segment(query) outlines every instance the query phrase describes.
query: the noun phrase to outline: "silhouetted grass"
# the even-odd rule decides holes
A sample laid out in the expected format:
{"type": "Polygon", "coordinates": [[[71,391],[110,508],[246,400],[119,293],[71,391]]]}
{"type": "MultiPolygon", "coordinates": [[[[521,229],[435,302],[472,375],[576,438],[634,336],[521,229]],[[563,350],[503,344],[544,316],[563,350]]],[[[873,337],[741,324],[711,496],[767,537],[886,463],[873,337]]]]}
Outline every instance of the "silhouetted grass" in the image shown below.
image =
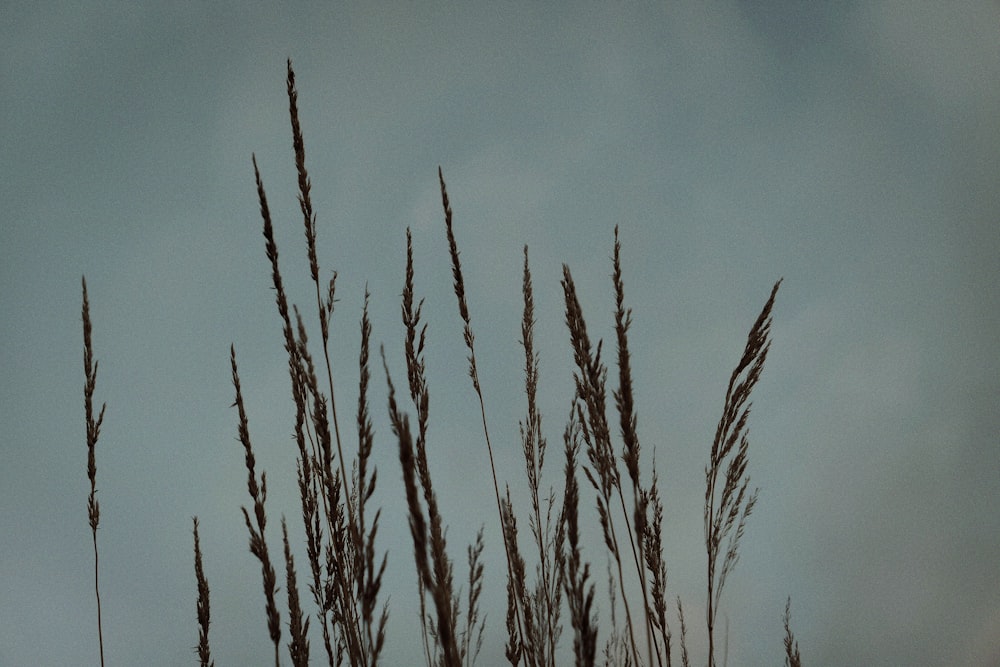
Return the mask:
{"type": "MultiPolygon", "coordinates": [[[[497,508],[497,526],[481,529],[466,550],[465,595],[455,588],[455,566],[447,542],[447,520],[438,502],[431,473],[430,400],[426,361],[427,331],[416,289],[411,234],[406,232],[405,275],[401,300],[407,402],[398,396],[383,346],[381,353],[386,384],[388,417],[400,464],[412,544],[424,663],[449,667],[474,664],[482,647],[485,624],[481,594],[487,560],[484,535],[499,534],[507,580],[505,656],[512,666],[555,667],[572,655],[575,665],[613,664],[669,666],[676,655],[684,666],[690,665],[682,600],[676,596],[677,642],[671,629],[662,499],[655,466],[641,448],[629,336],[633,314],[627,305],[619,229],[615,227],[611,270],[616,350],[610,391],[602,341],[592,342],[570,267],[563,265],[561,282],[574,385],[563,429],[562,487],[544,486],[547,440],[538,401],[542,368],[534,341],[536,316],[528,247],[523,253],[521,343],[524,353],[525,415],[519,426],[528,492],[526,506],[517,507],[508,488],[501,489],[480,378],[471,313],[460,258],[454,215],[442,170],[438,169],[445,233],[468,370],[482,427],[497,508]],[[608,620],[599,623],[595,580],[581,537],[581,471],[592,493],[607,562],[608,620]],[[518,516],[526,517],[530,539],[519,533],[518,516]]],[[[264,618],[276,665],[281,664],[283,626],[289,631],[285,649],[293,666],[310,664],[310,638],[319,628],[325,664],[378,665],[385,644],[389,610],[381,585],[388,557],[377,548],[380,510],[372,506],[378,475],[371,458],[376,437],[370,412],[372,331],[367,289],[360,321],[359,392],[353,443],[340,432],[330,347],[337,274],[322,282],[317,247],[317,215],[313,209],[294,74],[289,61],[286,81],[300,209],[320,331],[318,354],[311,344],[303,317],[286,295],[269,203],[255,155],[252,161],[264,239],[295,409],[293,425],[310,605],[304,609],[285,517],[281,517],[287,622],[282,626],[277,575],[269,546],[266,472],[257,471],[234,346],[230,358],[239,440],[242,446],[252,509],[243,508],[250,550],[260,563],[264,598],[264,618]]],[[[748,487],[750,395],[762,372],[770,344],[771,315],[780,279],[750,330],[746,346],[730,378],[705,471],[704,519],[707,575],[707,664],[715,667],[715,627],[725,583],[738,561],[740,542],[758,495],[748,487]]],[[[99,639],[103,650],[97,568],[96,444],[105,408],[94,418],[92,403],[98,365],[93,361],[88,296],[83,282],[83,303],[90,524],[93,532],[99,639]]],[[[203,666],[211,664],[209,588],[203,567],[197,517],[193,529],[197,588],[198,658],[203,666]]],[[[786,665],[802,664],[790,625],[790,599],[784,615],[786,665]]]]}
{"type": "Polygon", "coordinates": [[[101,601],[99,583],[99,557],[97,541],[97,531],[100,520],[100,509],[96,494],[96,448],[105,412],[106,404],[102,404],[99,414],[94,418],[93,401],[96,385],[98,362],[93,358],[92,335],[92,326],[89,310],[89,301],[85,276],[82,280],[82,314],[84,345],[84,355],[85,385],[84,389],[87,449],[87,470],[90,483],[90,493],[88,499],[88,518],[93,540],[94,562],[94,584],[97,607],[97,619],[100,662],[104,666],[104,650],[101,601]]]}

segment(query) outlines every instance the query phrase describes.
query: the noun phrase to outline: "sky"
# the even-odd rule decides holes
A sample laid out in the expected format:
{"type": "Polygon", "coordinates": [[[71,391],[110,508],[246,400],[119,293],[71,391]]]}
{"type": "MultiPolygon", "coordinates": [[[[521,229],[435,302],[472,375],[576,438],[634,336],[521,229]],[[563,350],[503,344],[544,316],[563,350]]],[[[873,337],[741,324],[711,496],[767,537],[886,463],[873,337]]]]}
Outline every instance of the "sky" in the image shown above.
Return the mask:
{"type": "MultiPolygon", "coordinates": [[[[694,664],[705,660],[704,470],[730,373],[774,281],[784,278],[773,311],[772,346],[750,418],[749,475],[761,492],[722,600],[730,665],[779,664],[786,597],[804,660],[809,665],[1000,665],[1000,344],[1000,8],[995,2],[717,3],[295,3],[7,3],[0,31],[0,375],[0,535],[0,665],[98,664],[83,403],[81,275],[88,280],[98,373],[96,398],[108,406],[97,454],[101,599],[107,664],[194,665],[197,636],[191,518],[198,515],[212,606],[212,645],[217,664],[266,665],[270,657],[258,565],[250,555],[240,507],[249,503],[229,372],[229,346],[236,346],[258,466],[269,474],[269,541],[279,549],[278,516],[288,516],[293,542],[301,545],[287,372],[250,163],[255,153],[270,202],[290,298],[307,305],[311,296],[298,207],[284,78],[287,58],[294,60],[324,275],[339,274],[332,351],[341,413],[354,410],[362,296],[370,290],[374,343],[383,346],[398,385],[404,376],[400,306],[407,228],[412,229],[417,294],[425,298],[431,407],[429,456],[459,580],[465,580],[465,545],[485,526],[487,635],[479,665],[501,664],[505,606],[502,551],[478,410],[468,379],[450,274],[437,175],[440,165],[451,195],[498,474],[518,499],[525,486],[517,426],[525,413],[520,336],[522,247],[528,245],[535,289],[543,429],[557,453],[572,392],[571,358],[559,280],[564,262],[572,269],[592,336],[612,343],[611,243],[619,225],[645,473],[655,457],[664,502],[669,594],[684,600],[694,664]]],[[[371,389],[382,522],[377,546],[390,554],[384,590],[391,609],[385,664],[408,664],[418,643],[414,574],[397,452],[387,421],[385,376],[376,365],[371,389]]],[[[593,539],[584,550],[596,573],[601,620],[609,619],[601,543],[593,539]]],[[[543,483],[561,489],[561,454],[553,453],[543,483]]],[[[596,526],[592,497],[584,488],[585,521],[596,526]]]]}

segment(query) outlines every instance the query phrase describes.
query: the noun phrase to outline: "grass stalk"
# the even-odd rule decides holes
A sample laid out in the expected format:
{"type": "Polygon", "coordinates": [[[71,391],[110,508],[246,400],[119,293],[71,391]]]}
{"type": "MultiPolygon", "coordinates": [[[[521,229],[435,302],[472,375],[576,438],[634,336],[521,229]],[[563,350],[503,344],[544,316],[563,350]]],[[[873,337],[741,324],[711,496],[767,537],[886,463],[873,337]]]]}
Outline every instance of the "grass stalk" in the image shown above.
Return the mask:
{"type": "MultiPolygon", "coordinates": [[[[534,347],[534,333],[535,317],[533,287],[528,254],[528,247],[524,246],[522,281],[523,308],[521,327],[521,343],[524,350],[524,370],[527,413],[524,421],[519,424],[530,503],[528,518],[537,553],[536,580],[533,588],[520,576],[508,588],[510,624],[509,629],[508,659],[522,656],[529,667],[555,667],[556,649],[561,634],[560,613],[562,590],[558,575],[558,560],[564,537],[564,523],[561,518],[553,516],[556,500],[555,492],[551,488],[547,497],[543,520],[541,485],[547,443],[542,431],[542,416],[537,403],[539,379],[539,356],[534,347]],[[517,637],[516,614],[519,609],[524,620],[524,638],[517,637]]],[[[520,570],[525,569],[515,539],[508,539],[520,570]]],[[[508,492],[507,509],[511,522],[516,521],[508,492]]]]}
{"type": "MultiPolygon", "coordinates": [[[[311,199],[311,183],[305,164],[305,152],[297,102],[298,95],[295,83],[295,75],[290,58],[287,62],[287,75],[286,82],[299,191],[298,199],[303,216],[310,272],[315,288],[317,308],[321,327],[322,345],[326,367],[330,399],[329,403],[333,423],[342,483],[345,489],[349,487],[337,413],[332,366],[329,350],[329,324],[334,308],[334,297],[336,273],[334,273],[326,287],[327,299],[322,296],[319,278],[319,267],[316,246],[316,215],[313,210],[311,199]]],[[[349,496],[347,500],[348,519],[350,524],[354,525],[354,508],[349,496]]]]}
{"type": "Polygon", "coordinates": [[[633,663],[640,664],[631,609],[625,587],[620,544],[611,508],[612,496],[617,494],[621,503],[631,542],[631,530],[621,491],[621,477],[612,447],[606,409],[606,368],[601,360],[601,342],[593,350],[587,331],[586,324],[569,267],[564,264],[562,282],[566,307],[565,315],[577,369],[574,376],[579,424],[591,466],[584,469],[585,475],[597,493],[597,509],[606,547],[617,568],[619,590],[625,611],[627,628],[633,663]]]}
{"type": "MultiPolygon", "coordinates": [[[[488,452],[490,467],[506,556],[508,576],[514,578],[513,562],[516,556],[511,550],[504,522],[505,518],[499,488],[493,451],[488,428],[483,395],[478,374],[474,343],[475,339],[465,294],[465,286],[456,239],[454,233],[452,221],[453,216],[442,171],[439,166],[438,172],[442,201],[445,217],[446,230],[453,276],[453,287],[458,302],[459,312],[464,324],[463,331],[464,342],[469,352],[468,360],[469,366],[468,373],[479,401],[481,419],[488,452]]],[[[519,636],[524,637],[524,630],[520,610],[516,615],[519,636]]]]}
{"type": "Polygon", "coordinates": [[[354,544],[355,565],[354,569],[356,593],[361,609],[360,620],[363,625],[366,641],[363,657],[367,658],[369,664],[377,664],[385,639],[385,632],[388,619],[388,604],[384,606],[376,624],[375,620],[375,610],[387,562],[387,554],[383,554],[381,563],[377,568],[375,562],[375,542],[382,510],[377,510],[369,528],[366,519],[366,507],[374,495],[377,479],[377,469],[372,467],[369,475],[369,465],[374,445],[374,431],[369,412],[368,391],[371,374],[369,366],[371,333],[372,329],[368,311],[370,295],[366,287],[361,324],[361,344],[359,356],[359,391],[356,421],[358,433],[357,473],[355,477],[353,494],[357,510],[356,523],[352,525],[352,540],[354,544]]]}
{"type": "Polygon", "coordinates": [[[99,556],[97,540],[97,531],[100,520],[100,509],[96,494],[96,445],[98,441],[107,403],[103,403],[96,419],[94,416],[93,401],[96,385],[98,362],[93,357],[92,334],[92,325],[90,317],[87,287],[85,276],[82,280],[82,313],[84,344],[84,356],[85,384],[84,391],[87,447],[88,451],[87,467],[90,489],[88,500],[88,518],[92,533],[94,560],[94,585],[97,608],[97,617],[100,663],[104,666],[104,652],[102,614],[99,581],[99,556]]]}
{"type": "Polygon", "coordinates": [[[689,657],[686,640],[686,625],[681,598],[678,595],[677,602],[678,620],[679,620],[681,635],[680,639],[681,653],[681,659],[682,667],[690,667],[689,657]]]}
{"type": "Polygon", "coordinates": [[[728,575],[739,559],[739,542],[743,535],[747,518],[752,514],[758,491],[748,492],[749,476],[746,472],[749,442],[747,429],[751,393],[761,374],[770,345],[771,312],[781,279],[774,284],[769,298],[749,333],[744,351],[730,378],[723,409],[711,450],[710,461],[705,470],[706,484],[704,523],[707,558],[707,601],[706,618],[708,633],[708,667],[715,667],[715,627],[721,595],[728,575]]]}
{"type": "Polygon", "coordinates": [[[395,397],[395,390],[383,355],[383,363],[389,389],[389,414],[393,432],[399,442],[399,457],[403,474],[416,567],[421,585],[429,592],[436,611],[436,622],[432,636],[440,653],[440,663],[446,667],[459,667],[461,660],[457,640],[453,594],[452,565],[447,553],[445,533],[428,469],[425,446],[420,441],[414,442],[408,416],[399,410],[395,397]],[[421,494],[427,507],[426,519],[421,501],[421,494]]]}
{"type": "MultiPolygon", "coordinates": [[[[446,664],[460,664],[465,657],[474,658],[476,653],[470,655],[459,640],[457,625],[459,602],[453,591],[452,576],[453,564],[447,553],[443,524],[431,478],[427,449],[427,437],[429,418],[429,396],[424,355],[426,340],[426,325],[421,322],[423,300],[415,302],[412,233],[407,229],[405,281],[402,294],[401,315],[405,330],[404,350],[409,392],[417,417],[417,430],[411,453],[406,451],[407,441],[399,435],[406,424],[401,423],[390,378],[390,419],[394,425],[393,430],[400,439],[400,461],[404,468],[404,481],[419,487],[427,514],[427,522],[423,521],[420,500],[411,501],[408,490],[408,502],[415,545],[415,555],[426,554],[426,547],[419,542],[430,546],[430,567],[417,566],[421,582],[421,608],[425,608],[424,591],[430,593],[437,615],[436,621],[429,626],[423,624],[426,645],[429,634],[440,661],[446,664]],[[425,526],[423,538],[417,535],[417,526],[425,526]]],[[[470,582],[477,578],[475,570],[479,562],[478,554],[474,560],[470,551],[470,582]]],[[[474,630],[468,624],[464,635],[467,641],[474,630]]]]}
{"type": "MultiPolygon", "coordinates": [[[[619,387],[613,394],[619,418],[620,433],[623,443],[622,458],[632,484],[633,512],[636,535],[632,534],[620,481],[617,486],[635,566],[639,579],[643,603],[648,660],[651,666],[654,661],[653,623],[654,617],[647,589],[647,581],[643,566],[647,560],[644,552],[647,530],[646,514],[649,495],[640,484],[640,443],[637,430],[637,418],[631,369],[631,358],[628,342],[628,333],[632,320],[632,310],[624,306],[624,286],[621,263],[621,248],[618,225],[614,230],[613,271],[612,275],[615,297],[615,328],[617,344],[617,362],[619,373],[619,387]]],[[[654,570],[659,566],[653,563],[654,570]]]]}
{"type": "Polygon", "coordinates": [[[266,603],[265,610],[269,636],[274,645],[275,666],[280,667],[280,643],[281,633],[280,618],[275,599],[277,588],[276,575],[270,557],[265,537],[266,519],[265,503],[267,494],[266,473],[261,473],[259,483],[255,470],[256,463],[249,432],[236,359],[235,347],[231,346],[231,364],[232,380],[236,397],[233,406],[237,407],[239,417],[238,438],[244,449],[246,466],[248,474],[247,487],[252,500],[255,519],[253,523],[245,506],[241,507],[249,534],[249,550],[261,563],[262,580],[266,603]]]}
{"type": "Polygon", "coordinates": [[[565,481],[562,519],[565,525],[566,535],[565,550],[559,550],[559,565],[560,579],[565,592],[571,625],[574,631],[573,650],[576,667],[593,667],[596,660],[596,645],[598,634],[597,621],[594,610],[595,585],[590,580],[590,565],[583,561],[580,542],[579,513],[579,487],[576,479],[581,427],[577,419],[578,409],[575,400],[563,435],[565,458],[564,477],[565,481]]]}
{"type": "Polygon", "coordinates": [[[196,649],[201,667],[214,667],[214,663],[211,658],[209,639],[210,617],[210,591],[207,579],[204,572],[199,533],[199,518],[193,517],[193,526],[195,569],[198,594],[196,607],[199,630],[199,640],[196,649]]]}
{"type": "Polygon", "coordinates": [[[785,656],[785,667],[801,667],[802,663],[798,644],[791,629],[790,596],[787,599],[783,617],[783,625],[785,632],[784,642],[785,656]]]}
{"type": "Polygon", "coordinates": [[[336,271],[321,295],[319,283],[319,268],[316,250],[316,217],[311,204],[311,184],[305,166],[305,155],[297,104],[294,72],[289,61],[286,79],[301,210],[303,215],[310,273],[315,288],[329,398],[322,392],[309,348],[305,324],[297,307],[289,304],[282,281],[270,212],[255,158],[254,170],[263,221],[266,253],[271,265],[276,304],[282,321],[293,396],[296,406],[295,438],[299,452],[298,475],[311,577],[310,589],[317,607],[329,665],[337,664],[339,654],[346,653],[354,665],[374,665],[383,644],[388,611],[385,607],[376,624],[374,611],[386,562],[376,569],[374,547],[379,514],[368,527],[363,509],[374,493],[377,472],[368,466],[374,434],[367,411],[368,344],[371,328],[367,316],[367,293],[362,328],[361,388],[358,421],[358,454],[354,462],[356,476],[349,479],[337,414],[331,356],[329,352],[329,325],[335,302],[336,271]]]}
{"type": "Polygon", "coordinates": [[[290,641],[287,646],[290,658],[294,667],[309,667],[309,646],[308,635],[309,619],[303,615],[299,601],[297,579],[294,560],[289,543],[287,525],[284,517],[282,517],[282,533],[284,553],[286,568],[286,586],[289,617],[289,627],[290,641]]]}
{"type": "Polygon", "coordinates": [[[483,531],[481,527],[477,534],[475,542],[467,547],[467,560],[469,571],[467,583],[468,587],[466,599],[466,621],[462,636],[460,651],[465,667],[472,667],[481,651],[485,626],[485,619],[481,618],[480,603],[484,574],[484,567],[482,559],[484,550],[483,531]]]}

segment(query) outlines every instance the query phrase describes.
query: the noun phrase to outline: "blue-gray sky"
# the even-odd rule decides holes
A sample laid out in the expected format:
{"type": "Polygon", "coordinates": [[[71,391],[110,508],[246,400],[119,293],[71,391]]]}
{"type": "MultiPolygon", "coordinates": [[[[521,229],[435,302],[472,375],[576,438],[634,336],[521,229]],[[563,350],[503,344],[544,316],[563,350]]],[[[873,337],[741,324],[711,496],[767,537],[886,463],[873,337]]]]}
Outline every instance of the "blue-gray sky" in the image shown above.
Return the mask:
{"type": "MultiPolygon", "coordinates": [[[[529,244],[536,290],[545,430],[556,451],[571,393],[570,358],[558,284],[562,262],[573,269],[594,338],[611,334],[610,258],[613,227],[621,227],[627,299],[636,311],[632,338],[641,436],[646,456],[655,452],[665,502],[670,592],[685,599],[695,663],[704,657],[703,470],[731,368],[774,280],[785,277],[774,312],[773,345],[751,417],[750,475],[761,496],[724,598],[731,664],[777,664],[781,658],[781,617],[787,595],[804,658],[813,665],[1000,665],[1000,454],[1000,288],[1000,11],[996,3],[607,3],[541,6],[525,3],[370,3],[363,9],[318,2],[280,9],[269,3],[6,3],[0,35],[0,199],[1,424],[0,664],[97,664],[97,640],[85,464],[80,275],[88,276],[99,370],[97,397],[109,405],[97,454],[105,644],[109,664],[187,665],[197,638],[190,519],[199,515],[213,607],[212,643],[218,664],[268,664],[259,569],[248,552],[240,506],[248,502],[228,368],[228,345],[236,344],[259,465],[269,471],[273,548],[282,512],[299,539],[287,375],[263,247],[250,158],[255,151],[275,214],[279,244],[293,299],[309,303],[283,77],[286,57],[294,59],[324,269],[340,272],[334,355],[342,414],[356,401],[357,326],[366,282],[371,291],[374,334],[402,381],[400,312],[406,226],[413,229],[418,293],[427,298],[432,465],[461,579],[467,541],[486,523],[488,626],[481,664],[500,664],[504,614],[502,548],[449,275],[436,169],[442,166],[453,203],[499,474],[523,490],[517,424],[524,411],[519,336],[521,247],[529,244]]],[[[390,551],[388,664],[406,664],[415,647],[415,582],[395,447],[386,422],[384,377],[376,371],[372,393],[383,522],[379,546],[390,551]]],[[[597,542],[588,551],[603,591],[604,555],[597,542]]],[[[559,484],[559,456],[553,453],[549,481],[559,484]]]]}

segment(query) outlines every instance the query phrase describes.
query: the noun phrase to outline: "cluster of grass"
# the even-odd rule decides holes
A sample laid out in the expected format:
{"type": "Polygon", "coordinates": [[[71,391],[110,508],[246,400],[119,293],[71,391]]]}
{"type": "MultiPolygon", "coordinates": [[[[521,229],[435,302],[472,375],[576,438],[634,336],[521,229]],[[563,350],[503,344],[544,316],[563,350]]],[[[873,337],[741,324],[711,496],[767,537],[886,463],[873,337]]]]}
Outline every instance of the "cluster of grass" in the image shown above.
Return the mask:
{"type": "MultiPolygon", "coordinates": [[[[615,228],[612,268],[616,348],[613,372],[617,382],[608,396],[608,373],[601,342],[592,344],[569,266],[563,266],[565,317],[574,363],[574,392],[562,434],[562,489],[541,487],[548,445],[538,404],[539,358],[534,345],[535,312],[528,249],[524,247],[522,338],[526,411],[520,430],[528,492],[526,507],[516,507],[508,489],[501,492],[477,366],[475,338],[445,179],[438,171],[454,288],[467,356],[469,378],[479,403],[507,572],[506,657],[512,666],[554,667],[570,649],[575,665],[690,665],[682,601],[669,595],[664,557],[663,509],[656,470],[643,452],[638,434],[629,337],[631,311],[626,305],[619,237],[615,228]],[[593,497],[608,562],[610,619],[599,623],[594,580],[581,538],[581,473],[593,497]],[[518,518],[526,515],[530,536],[525,540],[518,530],[518,518]],[[617,605],[624,610],[624,624],[618,624],[617,605]]],[[[273,555],[267,538],[267,476],[257,470],[235,350],[231,348],[231,371],[238,417],[238,437],[244,451],[250,507],[243,507],[250,551],[260,563],[266,625],[278,666],[284,649],[295,667],[308,665],[314,652],[327,664],[377,665],[385,645],[389,608],[381,587],[388,557],[377,548],[380,510],[371,506],[378,474],[371,460],[374,432],[370,411],[371,337],[367,293],[360,323],[359,394],[355,415],[353,451],[346,447],[339,422],[329,339],[337,276],[322,282],[316,243],[317,227],[299,117],[294,71],[288,62],[287,87],[300,206],[320,328],[319,351],[310,343],[300,310],[286,296],[267,196],[255,157],[253,164],[266,249],[282,331],[295,413],[294,424],[310,611],[303,609],[297,570],[284,518],[281,523],[283,552],[273,555]],[[284,601],[280,601],[277,567],[284,563],[284,601]],[[314,651],[309,640],[318,625],[322,648],[314,651]]],[[[428,461],[429,394],[425,368],[426,326],[422,320],[422,302],[415,297],[412,245],[409,230],[401,313],[405,330],[406,396],[399,395],[381,349],[392,435],[397,443],[412,541],[424,659],[427,665],[474,665],[482,646],[485,622],[480,606],[485,563],[483,530],[466,550],[467,579],[456,590],[454,564],[428,461]]],[[[771,314],[780,279],[750,330],[745,349],[730,377],[705,473],[704,530],[706,553],[707,665],[716,666],[716,622],[726,581],[738,561],[740,542],[758,495],[749,486],[747,429],[752,391],[760,376],[769,350],[771,314]]],[[[98,570],[95,450],[105,409],[94,415],[97,363],[93,358],[87,288],[83,281],[83,316],[90,525],[92,529],[101,662],[103,657],[98,570]]],[[[210,591],[203,567],[197,517],[192,524],[197,587],[198,659],[202,666],[213,665],[210,644],[210,591]]],[[[786,665],[801,664],[787,605],[784,616],[786,665]]]]}

